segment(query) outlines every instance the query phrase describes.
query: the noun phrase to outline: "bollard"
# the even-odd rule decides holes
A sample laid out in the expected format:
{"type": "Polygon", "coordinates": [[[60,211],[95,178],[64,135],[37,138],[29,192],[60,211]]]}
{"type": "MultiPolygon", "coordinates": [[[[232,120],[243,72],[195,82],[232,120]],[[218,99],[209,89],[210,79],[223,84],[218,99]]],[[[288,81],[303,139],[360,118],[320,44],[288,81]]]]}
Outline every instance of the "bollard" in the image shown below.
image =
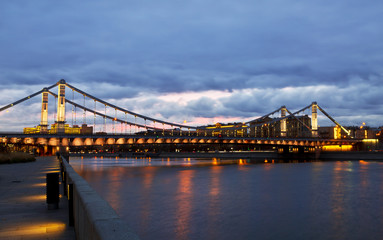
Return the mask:
{"type": "Polygon", "coordinates": [[[69,183],[71,184],[68,184],[68,203],[69,219],[69,226],[74,226],[74,220],[73,203],[73,183],[69,183]]]}
{"type": "Polygon", "coordinates": [[[48,209],[50,210],[53,209],[58,209],[59,197],[59,173],[50,173],[46,174],[46,200],[48,205],[48,209]]]}

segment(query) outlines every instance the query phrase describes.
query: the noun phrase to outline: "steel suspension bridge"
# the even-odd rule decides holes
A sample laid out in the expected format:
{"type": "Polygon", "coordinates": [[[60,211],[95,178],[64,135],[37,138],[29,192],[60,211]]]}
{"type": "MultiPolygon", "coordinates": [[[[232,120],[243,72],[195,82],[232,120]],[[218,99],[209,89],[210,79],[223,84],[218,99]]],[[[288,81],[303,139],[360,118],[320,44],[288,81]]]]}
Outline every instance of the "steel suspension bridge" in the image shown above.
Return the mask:
{"type": "Polygon", "coordinates": [[[194,126],[172,122],[137,113],[103,100],[77,88],[62,79],[54,84],[28,96],[0,108],[0,113],[14,107],[41,94],[41,120],[39,125],[33,128],[25,128],[23,133],[14,133],[4,132],[0,133],[0,143],[21,144],[33,146],[58,147],[95,146],[114,145],[157,144],[222,145],[246,145],[255,146],[264,145],[288,147],[308,147],[313,149],[328,145],[353,145],[359,140],[349,138],[350,132],[333,118],[315,102],[297,111],[293,112],[283,106],[263,116],[250,121],[226,125],[218,124],[211,126],[194,126]],[[334,123],[339,134],[335,134],[333,138],[323,138],[318,131],[318,111],[334,123]],[[55,97],[55,120],[50,129],[48,123],[48,95],[55,97]],[[72,127],[67,123],[66,104],[71,105],[72,127]],[[78,124],[77,109],[82,111],[83,122],[81,128],[78,124]],[[72,93],[72,101],[66,94],[66,89],[70,89],[72,93]],[[86,125],[88,118],[93,118],[93,126],[86,125]],[[58,94],[56,94],[50,90],[58,86],[58,94]],[[80,102],[75,100],[75,94],[81,96],[80,102]],[[311,117],[307,114],[302,116],[306,112],[311,113],[311,117]],[[95,131],[98,127],[102,131],[95,131]],[[112,130],[108,132],[110,125],[112,130]]]}

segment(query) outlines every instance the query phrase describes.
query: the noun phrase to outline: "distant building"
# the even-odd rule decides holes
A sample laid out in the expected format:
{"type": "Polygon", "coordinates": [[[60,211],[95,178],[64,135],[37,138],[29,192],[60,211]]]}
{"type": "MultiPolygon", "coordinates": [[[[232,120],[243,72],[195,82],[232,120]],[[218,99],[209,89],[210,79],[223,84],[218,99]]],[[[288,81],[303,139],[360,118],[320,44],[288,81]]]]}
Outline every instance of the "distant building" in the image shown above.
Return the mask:
{"type": "Polygon", "coordinates": [[[379,131],[379,129],[373,129],[367,126],[361,125],[363,126],[358,127],[354,126],[350,127],[347,127],[351,132],[350,136],[353,138],[360,139],[373,139],[377,138],[377,134],[379,131]]]}
{"type": "Polygon", "coordinates": [[[350,130],[350,134],[349,136],[338,126],[333,126],[329,127],[319,127],[318,130],[319,136],[322,138],[336,139],[349,138],[349,137],[357,139],[374,139],[378,138],[380,132],[379,129],[373,129],[367,126],[363,126],[359,127],[353,126],[345,127],[349,132],[350,130]]]}
{"type": "Polygon", "coordinates": [[[42,128],[39,124],[38,126],[32,127],[28,127],[23,129],[23,133],[26,134],[35,134],[42,133],[42,128]]]}
{"type": "MultiPolygon", "coordinates": [[[[69,124],[64,124],[64,130],[63,134],[80,134],[80,127],[79,127],[76,125],[75,125],[72,127],[71,128],[69,124]]],[[[55,123],[51,125],[51,129],[47,131],[50,133],[48,134],[55,134],[59,133],[59,130],[58,125],[59,124],[55,123]]]]}
{"type": "Polygon", "coordinates": [[[356,134],[356,138],[369,139],[375,139],[376,137],[376,131],[375,131],[371,129],[359,129],[358,131],[357,129],[355,136],[356,134]]]}
{"type": "Polygon", "coordinates": [[[91,126],[87,126],[87,124],[82,124],[80,131],[80,134],[85,135],[92,135],[93,133],[93,127],[91,126]]]}
{"type": "Polygon", "coordinates": [[[256,119],[255,121],[250,122],[250,136],[255,137],[263,138],[266,137],[277,137],[281,136],[281,126],[280,121],[272,122],[273,120],[272,118],[268,117],[260,119],[256,119]]]}
{"type": "MultiPolygon", "coordinates": [[[[63,134],[78,134],[89,135],[93,134],[93,128],[92,126],[88,126],[84,124],[80,127],[77,125],[73,125],[71,128],[69,124],[64,124],[64,130],[63,134]]],[[[41,125],[34,127],[28,127],[23,129],[24,134],[56,134],[59,132],[58,129],[58,125],[59,124],[55,123],[53,124],[52,124],[50,129],[46,129],[46,127],[44,132],[41,130],[45,129],[40,126],[41,125]]]]}
{"type": "MultiPolygon", "coordinates": [[[[206,126],[206,130],[211,130],[211,134],[215,136],[240,137],[245,136],[261,138],[282,137],[283,135],[281,131],[282,127],[282,120],[276,120],[270,117],[266,117],[261,119],[257,119],[249,123],[249,127],[243,123],[233,123],[227,124],[217,123],[214,125],[206,126]]],[[[294,118],[290,118],[286,119],[286,137],[311,137],[311,118],[307,115],[302,116],[298,116],[294,118]]]]}
{"type": "Polygon", "coordinates": [[[337,126],[329,126],[327,127],[319,127],[318,130],[318,134],[321,138],[330,139],[341,139],[342,137],[341,132],[341,128],[337,126]]]}
{"type": "Polygon", "coordinates": [[[287,137],[312,137],[311,126],[311,119],[308,115],[305,115],[301,116],[296,116],[295,118],[291,118],[287,119],[287,137]]]}
{"type": "MultiPolygon", "coordinates": [[[[265,117],[267,118],[258,119],[250,123],[250,136],[263,138],[264,137],[282,137],[281,124],[281,120],[277,121],[273,121],[274,119],[269,117],[265,117]]],[[[297,116],[294,118],[286,118],[286,137],[311,137],[311,118],[307,115],[302,116],[297,116]]]]}
{"type": "Polygon", "coordinates": [[[215,125],[211,125],[206,127],[206,129],[211,131],[212,136],[219,136],[236,137],[240,137],[247,136],[247,132],[246,129],[232,129],[235,128],[245,127],[247,126],[242,123],[236,123],[228,124],[216,123],[215,125]]]}

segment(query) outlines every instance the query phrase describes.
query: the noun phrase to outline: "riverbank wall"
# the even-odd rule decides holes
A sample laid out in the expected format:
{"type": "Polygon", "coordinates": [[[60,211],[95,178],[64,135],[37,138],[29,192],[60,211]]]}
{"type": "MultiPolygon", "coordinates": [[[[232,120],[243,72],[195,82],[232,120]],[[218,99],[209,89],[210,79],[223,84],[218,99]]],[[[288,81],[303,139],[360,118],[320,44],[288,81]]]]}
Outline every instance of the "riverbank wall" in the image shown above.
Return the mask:
{"type": "Polygon", "coordinates": [[[107,202],[98,195],[81,176],[78,175],[68,162],[68,157],[59,156],[65,179],[64,183],[68,189],[73,189],[73,194],[71,195],[72,190],[68,190],[70,204],[73,204],[73,212],[70,212],[69,215],[73,214],[73,222],[76,234],[76,240],[83,240],[89,239],[102,240],[112,239],[117,240],[139,240],[138,236],[129,229],[126,222],[121,219],[107,202]]]}

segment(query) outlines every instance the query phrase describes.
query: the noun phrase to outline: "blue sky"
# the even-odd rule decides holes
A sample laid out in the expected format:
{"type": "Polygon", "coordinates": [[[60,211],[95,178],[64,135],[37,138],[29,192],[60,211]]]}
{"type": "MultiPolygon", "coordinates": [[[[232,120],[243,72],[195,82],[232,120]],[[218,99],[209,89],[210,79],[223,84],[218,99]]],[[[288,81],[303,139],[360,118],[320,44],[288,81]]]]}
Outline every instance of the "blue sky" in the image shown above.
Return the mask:
{"type": "MultiPolygon", "coordinates": [[[[319,0],[307,1],[299,0],[219,1],[203,0],[181,1],[168,0],[158,1],[89,1],[67,1],[27,0],[9,1],[0,1],[0,66],[1,106],[33,93],[62,79],[94,95],[139,113],[181,123],[186,118],[189,122],[199,122],[203,119],[210,123],[227,120],[234,121],[260,116],[284,105],[293,110],[301,108],[315,101],[340,122],[345,125],[360,125],[363,121],[372,126],[381,126],[383,111],[382,85],[383,81],[383,1],[371,1],[341,0],[337,1],[319,0]]],[[[7,117],[0,113],[0,122],[13,118],[20,124],[38,124],[39,105],[38,100],[29,110],[31,117],[26,118],[21,107],[7,117]]]]}

